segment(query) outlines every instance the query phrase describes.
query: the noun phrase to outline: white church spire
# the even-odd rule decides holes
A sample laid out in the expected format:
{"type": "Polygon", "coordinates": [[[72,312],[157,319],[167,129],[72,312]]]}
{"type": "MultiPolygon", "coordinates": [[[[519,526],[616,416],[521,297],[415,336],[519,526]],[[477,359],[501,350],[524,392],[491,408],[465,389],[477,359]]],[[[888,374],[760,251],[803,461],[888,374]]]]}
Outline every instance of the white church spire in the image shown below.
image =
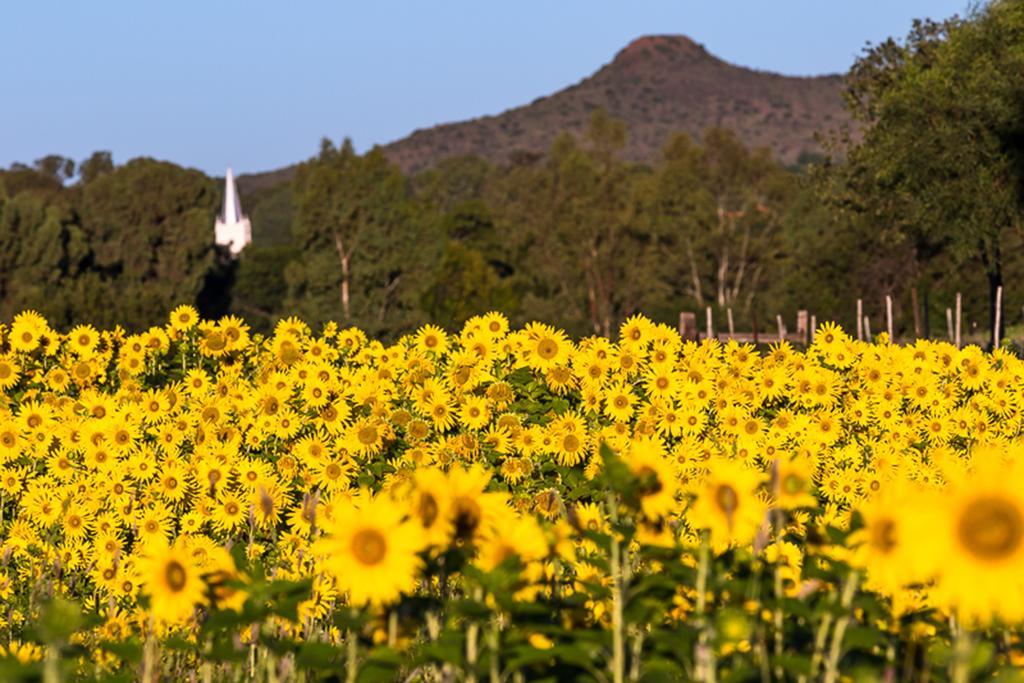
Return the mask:
{"type": "Polygon", "coordinates": [[[242,213],[236,185],[232,169],[228,167],[225,180],[225,189],[222,215],[215,222],[215,242],[228,248],[232,255],[238,255],[251,241],[251,223],[242,213]]]}

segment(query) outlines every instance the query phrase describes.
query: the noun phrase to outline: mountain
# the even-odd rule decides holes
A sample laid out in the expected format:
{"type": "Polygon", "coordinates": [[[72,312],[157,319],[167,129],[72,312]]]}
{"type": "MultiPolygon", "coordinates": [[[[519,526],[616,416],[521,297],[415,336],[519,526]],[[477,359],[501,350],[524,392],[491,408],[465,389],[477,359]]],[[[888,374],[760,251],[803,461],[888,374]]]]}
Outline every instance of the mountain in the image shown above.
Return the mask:
{"type": "MultiPolygon", "coordinates": [[[[445,157],[474,154],[500,163],[516,152],[544,153],[560,131],[581,132],[595,108],[602,107],[612,116],[626,121],[629,132],[625,158],[642,162],[655,162],[672,132],[684,131],[697,138],[709,127],[718,126],[734,129],[749,147],[769,146],[783,163],[793,163],[821,151],[814,134],[831,130],[851,121],[841,102],[841,76],[792,77],[736,66],[719,59],[690,38],[680,35],[642,36],[617,53],[612,61],[579,83],[500,114],[417,130],[407,137],[383,146],[387,155],[407,172],[418,172],[445,157]]],[[[290,175],[286,168],[267,173],[238,178],[242,191],[264,187],[290,175]]]]}

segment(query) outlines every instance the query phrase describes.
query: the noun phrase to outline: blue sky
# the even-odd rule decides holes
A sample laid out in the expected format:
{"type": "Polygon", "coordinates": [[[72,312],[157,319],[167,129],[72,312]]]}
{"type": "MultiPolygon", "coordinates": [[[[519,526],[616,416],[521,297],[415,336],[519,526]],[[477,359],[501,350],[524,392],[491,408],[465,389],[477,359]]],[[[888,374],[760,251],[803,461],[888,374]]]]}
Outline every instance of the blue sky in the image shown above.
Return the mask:
{"type": "Polygon", "coordinates": [[[967,10],[968,0],[508,0],[294,0],[290,2],[223,0],[16,0],[5,4],[0,35],[0,167],[56,152],[80,160],[96,149],[112,150],[116,163],[137,156],[153,156],[220,175],[229,163],[240,173],[276,168],[313,155],[322,136],[352,138],[358,151],[405,136],[417,128],[503,111],[577,82],[606,63],[631,40],[645,34],[686,34],[728,62],[793,76],[846,71],[866,43],[906,34],[914,17],[943,18],[967,10]]]}

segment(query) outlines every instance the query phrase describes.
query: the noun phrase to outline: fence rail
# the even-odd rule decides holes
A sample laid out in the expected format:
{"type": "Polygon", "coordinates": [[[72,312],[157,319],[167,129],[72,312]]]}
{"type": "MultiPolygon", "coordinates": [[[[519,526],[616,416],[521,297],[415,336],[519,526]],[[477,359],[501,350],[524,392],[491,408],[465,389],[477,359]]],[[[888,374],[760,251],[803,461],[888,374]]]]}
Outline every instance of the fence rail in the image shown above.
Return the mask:
{"type": "MultiPolygon", "coordinates": [[[[755,316],[752,332],[736,331],[732,307],[726,308],[726,330],[718,330],[715,325],[712,307],[708,306],[704,311],[703,330],[698,321],[698,313],[691,311],[680,311],[678,329],[682,339],[698,341],[709,337],[725,341],[732,340],[742,343],[773,343],[785,340],[796,345],[808,345],[813,342],[817,326],[816,316],[803,309],[796,312],[796,328],[794,332],[789,331],[781,314],[776,315],[774,329],[759,330],[755,316]]],[[[913,336],[897,339],[894,335],[893,300],[887,295],[884,302],[884,330],[895,343],[911,343],[917,339],[924,338],[916,288],[912,288],[911,295],[913,314],[913,336]]],[[[955,299],[955,306],[946,308],[947,340],[958,348],[962,348],[962,295],[958,292],[955,299]]],[[[858,340],[873,340],[871,320],[864,312],[863,299],[856,300],[856,335],[858,340]]],[[[996,290],[994,324],[996,334],[992,335],[994,348],[999,348],[1003,330],[1002,317],[1002,299],[1003,289],[1000,285],[996,290]]]]}

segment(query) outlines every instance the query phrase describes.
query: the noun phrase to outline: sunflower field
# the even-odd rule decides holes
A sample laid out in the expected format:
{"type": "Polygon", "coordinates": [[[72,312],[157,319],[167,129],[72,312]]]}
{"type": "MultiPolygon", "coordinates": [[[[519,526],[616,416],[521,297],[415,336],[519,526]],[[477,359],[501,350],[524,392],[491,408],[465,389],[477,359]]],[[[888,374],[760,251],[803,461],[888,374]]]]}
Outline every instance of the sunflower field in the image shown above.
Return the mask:
{"type": "Polygon", "coordinates": [[[676,331],[638,316],[624,322],[617,337],[575,340],[540,322],[515,331],[497,312],[470,319],[457,335],[430,325],[389,345],[331,323],[316,332],[297,319],[282,320],[270,337],[253,336],[240,318],[202,321],[191,306],[173,310],[167,325],[136,334],[82,325],[60,334],[35,312],[20,313],[0,334],[0,680],[219,681],[744,681],[1024,680],[1024,362],[1004,348],[991,353],[923,340],[907,346],[852,341],[839,327],[825,323],[804,352],[781,342],[762,352],[746,344],[682,341],[676,331]]]}

